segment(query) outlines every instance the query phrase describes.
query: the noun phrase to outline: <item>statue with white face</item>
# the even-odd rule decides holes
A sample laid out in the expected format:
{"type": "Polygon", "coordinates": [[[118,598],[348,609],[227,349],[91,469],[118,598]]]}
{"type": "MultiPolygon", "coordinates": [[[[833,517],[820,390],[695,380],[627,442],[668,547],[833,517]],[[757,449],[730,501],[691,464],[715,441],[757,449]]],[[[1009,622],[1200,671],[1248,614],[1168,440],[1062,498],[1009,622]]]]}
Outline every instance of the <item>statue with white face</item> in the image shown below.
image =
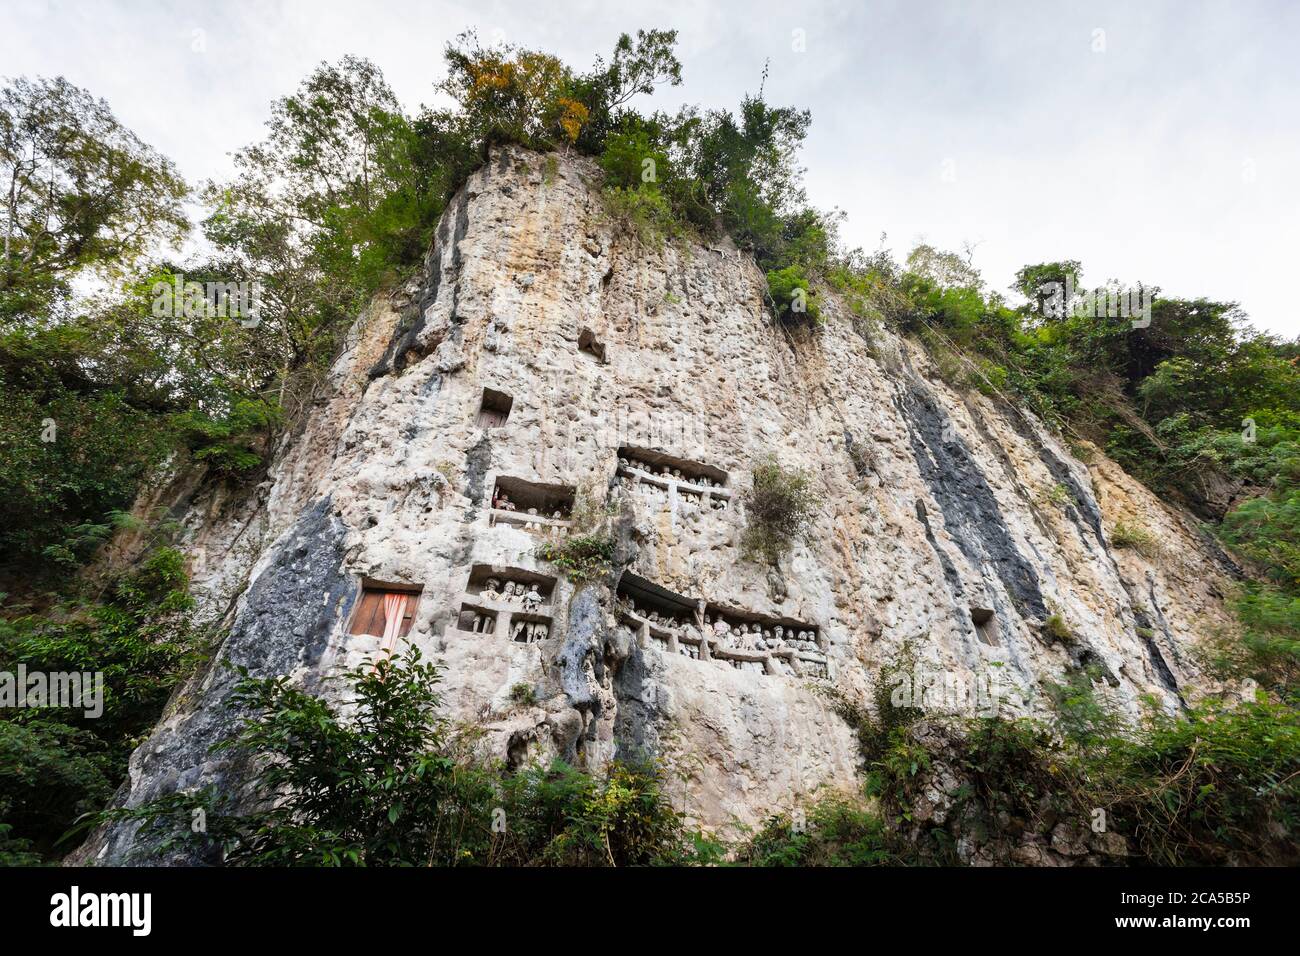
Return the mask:
{"type": "Polygon", "coordinates": [[[538,609],[543,601],[535,583],[529,587],[528,591],[523,597],[523,606],[526,611],[534,611],[538,609]]]}

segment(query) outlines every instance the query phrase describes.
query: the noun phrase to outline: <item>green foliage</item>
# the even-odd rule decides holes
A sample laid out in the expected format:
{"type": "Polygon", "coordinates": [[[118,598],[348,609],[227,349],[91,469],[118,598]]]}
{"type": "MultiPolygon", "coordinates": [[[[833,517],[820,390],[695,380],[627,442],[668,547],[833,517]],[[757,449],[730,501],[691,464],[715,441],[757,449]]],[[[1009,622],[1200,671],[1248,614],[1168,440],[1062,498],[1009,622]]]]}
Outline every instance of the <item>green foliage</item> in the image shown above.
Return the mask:
{"type": "Polygon", "coordinates": [[[663,793],[660,772],[653,767],[616,763],[598,777],[559,763],[508,774],[473,757],[474,734],[453,726],[439,714],[439,669],[411,649],[402,658],[359,667],[346,675],[354,705],[345,721],[335,706],[293,687],[286,678],[256,679],[243,672],[230,704],[246,715],[236,737],[220,746],[264,768],[256,777],[259,810],[236,812],[211,792],[171,795],[142,808],[113,811],[109,816],[140,819],[165,849],[183,845],[228,865],[287,866],[573,865],[618,866],[711,862],[718,856],[715,844],[687,828],[663,793]],[[209,821],[206,835],[189,832],[190,810],[203,806],[209,821]]]}
{"type": "Polygon", "coordinates": [[[50,547],[61,549],[54,554],[85,559],[95,542],[85,536],[92,526],[105,524],[109,512],[129,508],[139,483],[166,447],[166,432],[159,433],[149,414],[130,405],[122,393],[111,389],[91,394],[75,391],[51,380],[35,381],[33,376],[12,375],[5,367],[5,342],[0,342],[0,515],[0,564],[29,565],[40,562],[50,547]]]}
{"type": "Polygon", "coordinates": [[[1240,628],[1239,633],[1217,634],[1203,650],[1209,659],[1212,671],[1221,677],[1231,679],[1252,678],[1269,688],[1280,697],[1295,703],[1300,682],[1300,596],[1273,586],[1252,583],[1243,586],[1235,599],[1235,607],[1240,628]]]}
{"type": "MultiPolygon", "coordinates": [[[[1019,718],[938,719],[891,705],[879,693],[874,714],[844,707],[845,717],[856,724],[869,772],[869,789],[886,821],[885,848],[896,858],[919,862],[955,863],[955,843],[961,839],[1002,857],[1028,838],[1048,844],[1058,823],[1086,836],[1097,809],[1105,812],[1108,832],[1125,838],[1131,862],[1148,865],[1293,864],[1300,858],[1300,775],[1300,715],[1293,706],[1259,700],[1233,706],[1209,702],[1177,714],[1155,713],[1139,726],[1126,723],[1094,696],[1089,678],[1078,672],[1067,684],[1048,687],[1055,714],[1050,720],[1019,718]],[[935,775],[940,769],[952,805],[941,818],[915,812],[919,801],[932,799],[935,775]]],[[[911,666],[904,661],[882,668],[879,684],[889,684],[889,673],[911,666]]]]}
{"type": "Polygon", "coordinates": [[[615,547],[613,538],[607,533],[586,534],[572,534],[558,542],[546,542],[539,546],[536,552],[539,559],[553,564],[576,583],[599,579],[611,571],[615,547]]]}
{"type": "Polygon", "coordinates": [[[152,150],[119,123],[106,104],[62,78],[29,80],[19,77],[0,90],[0,173],[5,183],[0,260],[0,331],[13,322],[25,325],[57,313],[70,294],[73,277],[87,269],[106,274],[121,273],[157,242],[178,241],[187,225],[181,204],[188,190],[170,162],[152,150]]]}
{"type": "Polygon", "coordinates": [[[660,772],[654,767],[616,762],[599,778],[560,763],[547,768],[531,767],[501,780],[501,807],[508,829],[493,848],[488,861],[494,865],[613,866],[672,865],[715,861],[719,853],[713,842],[688,829],[663,792],[660,772]]]}
{"type": "Polygon", "coordinates": [[[637,190],[645,186],[655,186],[662,179],[671,179],[671,170],[667,153],[656,142],[653,131],[646,125],[638,128],[629,121],[626,131],[614,133],[607,137],[599,162],[606,175],[606,186],[623,190],[637,190]]]}
{"type": "Polygon", "coordinates": [[[783,469],[773,455],[754,467],[752,479],[752,487],[745,500],[747,522],[742,541],[742,550],[749,560],[764,560],[775,566],[794,543],[808,534],[820,506],[820,498],[813,489],[811,476],[804,472],[783,469]]]}
{"type": "Polygon", "coordinates": [[[1059,613],[1052,613],[1044,622],[1042,628],[1043,635],[1050,641],[1067,646],[1071,646],[1077,643],[1077,638],[1068,624],[1059,613]]]}
{"type": "Polygon", "coordinates": [[[99,808],[123,778],[131,750],[152,726],[173,688],[191,671],[198,658],[197,637],[182,556],[172,548],[158,548],[135,570],[111,581],[102,599],[62,603],[47,611],[0,618],[0,670],[14,673],[20,664],[30,672],[100,672],[103,676],[103,713],[89,718],[82,711],[51,708],[0,710],[0,764],[9,770],[0,776],[0,816],[12,829],[11,837],[47,855],[78,817],[99,808]]]}
{"type": "Polygon", "coordinates": [[[814,323],[821,322],[820,309],[815,290],[799,265],[791,265],[784,269],[767,272],[768,289],[776,315],[780,320],[791,323],[803,320],[814,323]]]}
{"type": "Polygon", "coordinates": [[[194,460],[207,464],[219,475],[236,475],[256,467],[262,463],[262,454],[259,447],[265,440],[266,435],[278,419],[275,408],[260,402],[237,400],[228,414],[216,420],[198,409],[192,409],[178,416],[176,424],[191,446],[194,460]]]}
{"type": "Polygon", "coordinates": [[[1149,559],[1157,558],[1163,550],[1156,538],[1147,530],[1143,526],[1119,521],[1115,525],[1111,533],[1111,542],[1115,547],[1131,549],[1149,559]]]}
{"type": "Polygon", "coordinates": [[[519,682],[512,686],[510,692],[510,699],[519,706],[524,707],[529,707],[534,706],[537,702],[536,694],[534,688],[530,684],[523,682],[519,682]]]}
{"type": "Polygon", "coordinates": [[[770,867],[843,866],[848,867],[891,865],[899,862],[891,851],[891,843],[884,821],[862,797],[838,793],[831,793],[812,801],[797,821],[794,813],[774,813],[764,821],[761,829],[738,848],[734,861],[744,865],[770,867]]]}
{"type": "Polygon", "coordinates": [[[611,217],[641,242],[655,248],[661,247],[666,240],[676,237],[682,230],[666,197],[653,186],[644,185],[637,188],[606,188],[603,193],[607,209],[611,217]]]}
{"type": "Polygon", "coordinates": [[[1194,708],[1184,716],[1156,716],[1144,734],[1135,740],[1116,739],[1107,755],[1092,767],[1101,792],[1095,805],[1108,807],[1127,829],[1142,859],[1154,865],[1296,864],[1300,857],[1300,777],[1295,772],[1300,763],[1300,714],[1291,706],[1256,701],[1233,708],[1215,705],[1194,708]]]}

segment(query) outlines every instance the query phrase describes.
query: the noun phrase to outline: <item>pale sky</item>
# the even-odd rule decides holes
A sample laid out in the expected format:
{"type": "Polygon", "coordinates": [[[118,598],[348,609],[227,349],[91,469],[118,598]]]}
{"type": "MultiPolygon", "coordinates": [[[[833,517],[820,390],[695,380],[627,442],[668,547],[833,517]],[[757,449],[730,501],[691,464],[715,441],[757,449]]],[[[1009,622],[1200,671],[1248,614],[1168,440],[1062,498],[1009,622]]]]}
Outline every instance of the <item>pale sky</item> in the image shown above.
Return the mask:
{"type": "Polygon", "coordinates": [[[674,110],[682,102],[731,107],[756,86],[769,58],[768,101],[811,108],[814,124],[802,158],[813,204],[848,212],[845,238],[872,250],[883,232],[900,258],[918,239],[956,250],[968,241],[989,287],[1005,292],[1020,265],[1063,258],[1080,259],[1090,285],[1113,279],[1159,285],[1166,294],[1239,301],[1257,326],[1291,337],[1300,334],[1300,319],[1290,300],[1291,256],[1300,246],[1300,88],[1300,4],[1283,2],[900,2],[896,3],[724,2],[389,2],[370,0],[253,3],[0,0],[0,76],[61,75],[107,101],[124,124],[173,160],[192,183],[230,170],[229,151],[260,138],[271,100],[288,92],[319,62],[351,53],[375,60],[409,111],[432,99],[445,43],[470,26],[487,42],[497,38],[556,54],[578,70],[608,52],[620,31],[676,27],[685,83],[640,104],[674,110]]]}

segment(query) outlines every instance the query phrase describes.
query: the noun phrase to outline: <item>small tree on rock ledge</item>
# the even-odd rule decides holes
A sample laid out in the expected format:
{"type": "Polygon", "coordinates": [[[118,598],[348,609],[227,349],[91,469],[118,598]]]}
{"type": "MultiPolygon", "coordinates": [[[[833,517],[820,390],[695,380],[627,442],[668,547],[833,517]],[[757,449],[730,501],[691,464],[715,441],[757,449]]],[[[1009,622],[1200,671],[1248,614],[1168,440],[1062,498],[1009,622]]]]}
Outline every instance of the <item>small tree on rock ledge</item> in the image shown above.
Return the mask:
{"type": "Polygon", "coordinates": [[[749,560],[764,560],[775,566],[796,540],[807,537],[820,501],[811,487],[811,476],[804,471],[783,469],[772,456],[754,467],[752,490],[746,494],[747,525],[741,543],[743,555],[749,560]]]}

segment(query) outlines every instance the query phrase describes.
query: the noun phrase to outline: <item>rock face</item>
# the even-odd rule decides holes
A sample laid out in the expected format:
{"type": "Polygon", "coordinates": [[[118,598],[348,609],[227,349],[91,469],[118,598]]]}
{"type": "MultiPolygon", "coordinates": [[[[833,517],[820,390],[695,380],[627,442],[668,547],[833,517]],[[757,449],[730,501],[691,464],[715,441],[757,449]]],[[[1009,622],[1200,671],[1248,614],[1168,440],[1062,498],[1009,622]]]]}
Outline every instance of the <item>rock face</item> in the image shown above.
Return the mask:
{"type": "MultiPolygon", "coordinates": [[[[210,607],[228,610],[229,632],[212,665],[179,693],[150,739],[136,752],[122,800],[132,806],[181,786],[238,786],[239,770],[208,753],[234,722],[222,705],[231,683],[222,658],[319,688],[323,677],[380,651],[382,626],[366,628],[362,588],[419,592],[404,637],[444,664],[447,709],[488,729],[483,746],[512,764],[559,755],[594,769],[619,756],[655,755],[678,771],[680,806],[705,825],[752,824],[821,788],[859,785],[858,746],[835,701],[868,701],[880,666],[911,646],[924,682],[942,677],[926,708],[959,707],[972,697],[1015,714],[1032,707],[1042,683],[1083,667],[1117,705],[1135,714],[1144,694],[1173,711],[1206,689],[1192,650],[1197,640],[1232,624],[1222,601],[1235,569],[1187,517],[1157,499],[1094,449],[1086,466],[1030,415],[997,398],[946,386],[924,350],[883,330],[862,330],[830,290],[821,290],[823,329],[787,331],[764,311],[762,274],[731,246],[644,246],[606,216],[597,169],[585,160],[504,149],[468,181],[445,213],[423,272],[398,294],[377,299],[357,323],[307,424],[280,447],[266,482],[247,495],[211,487],[188,502],[185,519],[197,587],[210,607]],[[743,559],[739,548],[752,469],[767,458],[810,474],[821,503],[814,532],[774,569],[743,559]],[[536,553],[543,542],[562,539],[573,495],[594,505],[615,543],[615,573],[582,586],[536,553]],[[1108,534],[1118,520],[1145,525],[1163,549],[1155,559],[1112,547],[1108,534]],[[711,640],[719,616],[749,633],[711,640]],[[503,491],[517,511],[491,507],[503,491]]],[[[123,824],[97,834],[82,852],[87,860],[129,862],[133,833],[123,824]]]]}

